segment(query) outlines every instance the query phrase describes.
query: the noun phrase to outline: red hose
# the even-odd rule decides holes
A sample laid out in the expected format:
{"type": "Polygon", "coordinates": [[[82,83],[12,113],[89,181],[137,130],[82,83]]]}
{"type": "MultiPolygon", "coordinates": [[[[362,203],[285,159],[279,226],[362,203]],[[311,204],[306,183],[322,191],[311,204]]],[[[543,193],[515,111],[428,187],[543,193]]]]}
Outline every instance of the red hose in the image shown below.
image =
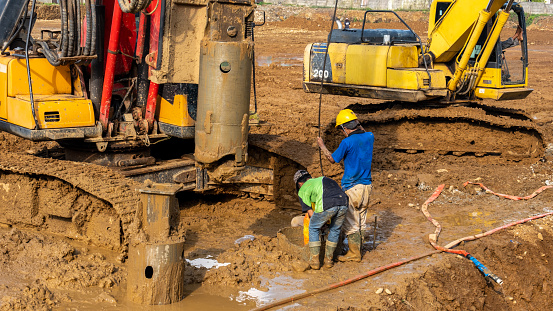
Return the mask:
{"type": "Polygon", "coordinates": [[[543,191],[550,188],[553,188],[553,186],[544,186],[535,191],[530,195],[523,197],[502,194],[494,192],[485,186],[481,183],[477,183],[466,181],[463,185],[465,188],[468,184],[472,184],[480,186],[483,189],[488,193],[494,194],[494,195],[505,198],[513,200],[527,200],[533,198],[543,191]]]}
{"type": "Polygon", "coordinates": [[[122,23],[122,12],[117,1],[114,1],[114,7],[110,33],[110,37],[107,56],[103,87],[99,121],[101,122],[104,132],[108,127],[108,121],[111,104],[114,77],[117,52],[119,48],[119,43],[120,31],[122,23]]]}
{"type": "Polygon", "coordinates": [[[402,265],[441,252],[442,251],[436,250],[425,254],[394,263],[371,270],[363,274],[354,277],[347,280],[332,284],[322,288],[304,293],[292,296],[254,309],[252,311],[268,310],[268,309],[288,303],[293,302],[300,299],[315,295],[319,293],[334,289],[357,281],[362,279],[379,273],[402,265]]]}

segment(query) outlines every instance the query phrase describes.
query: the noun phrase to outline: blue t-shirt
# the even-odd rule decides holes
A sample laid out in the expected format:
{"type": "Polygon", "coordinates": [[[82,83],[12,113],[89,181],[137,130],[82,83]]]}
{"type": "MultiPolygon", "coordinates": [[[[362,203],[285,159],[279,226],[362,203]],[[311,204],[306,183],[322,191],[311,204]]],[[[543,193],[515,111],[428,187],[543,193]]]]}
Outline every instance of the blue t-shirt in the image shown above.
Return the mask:
{"type": "Polygon", "coordinates": [[[370,132],[366,132],[364,133],[351,133],[349,136],[342,140],[337,150],[332,155],[332,157],[337,164],[344,159],[344,174],[341,183],[342,189],[347,190],[358,184],[369,185],[372,183],[371,170],[373,150],[374,140],[374,135],[370,132]]]}

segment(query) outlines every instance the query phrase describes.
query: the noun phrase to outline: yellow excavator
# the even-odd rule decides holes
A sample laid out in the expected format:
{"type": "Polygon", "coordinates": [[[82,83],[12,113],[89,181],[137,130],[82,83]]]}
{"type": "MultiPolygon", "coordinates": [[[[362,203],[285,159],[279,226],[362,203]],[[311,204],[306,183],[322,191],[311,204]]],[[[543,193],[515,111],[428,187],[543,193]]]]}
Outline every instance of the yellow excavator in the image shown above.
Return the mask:
{"type": "Polygon", "coordinates": [[[254,19],[256,3],[252,0],[85,0],[60,0],[60,29],[33,30],[36,17],[34,0],[6,0],[0,6],[0,129],[32,141],[55,141],[62,147],[56,158],[45,154],[4,153],[0,158],[0,222],[15,225],[36,227],[84,239],[99,245],[120,249],[129,244],[129,227],[134,226],[139,196],[135,189],[144,181],[177,186],[178,191],[223,191],[279,199],[281,194],[295,189],[291,178],[295,169],[303,166],[286,157],[284,145],[292,142],[268,135],[250,135],[250,96],[254,57],[253,31],[257,25],[254,19]]]}
{"type": "Polygon", "coordinates": [[[528,86],[528,57],[525,16],[522,7],[510,0],[436,0],[430,6],[428,36],[426,44],[394,11],[366,11],[361,29],[334,29],[329,36],[329,43],[311,43],[305,48],[303,87],[308,92],[388,100],[382,103],[370,105],[354,105],[353,109],[366,114],[362,119],[369,126],[381,125],[382,148],[413,153],[433,151],[444,154],[485,156],[495,155],[514,160],[541,158],[544,153],[543,134],[531,118],[511,104],[493,104],[498,101],[525,99],[532,91],[528,86]],[[369,18],[372,13],[393,13],[406,29],[370,29],[369,18]],[[501,41],[500,35],[507,21],[518,25],[517,37],[501,41]],[[431,135],[421,133],[430,131],[431,135]]]}

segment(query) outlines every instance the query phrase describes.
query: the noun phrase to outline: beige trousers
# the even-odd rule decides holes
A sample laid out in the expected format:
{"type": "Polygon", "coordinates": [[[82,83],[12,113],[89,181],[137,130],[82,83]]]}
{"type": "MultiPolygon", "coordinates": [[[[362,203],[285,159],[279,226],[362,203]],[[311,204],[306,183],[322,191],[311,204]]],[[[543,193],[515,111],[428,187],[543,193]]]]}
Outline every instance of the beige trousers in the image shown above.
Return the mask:
{"type": "Polygon", "coordinates": [[[369,201],[372,189],[372,185],[366,185],[358,184],[349,189],[345,192],[349,199],[349,205],[344,222],[342,226],[342,232],[347,235],[352,234],[360,230],[364,231],[366,226],[365,221],[366,223],[367,212],[369,204],[369,201]]]}

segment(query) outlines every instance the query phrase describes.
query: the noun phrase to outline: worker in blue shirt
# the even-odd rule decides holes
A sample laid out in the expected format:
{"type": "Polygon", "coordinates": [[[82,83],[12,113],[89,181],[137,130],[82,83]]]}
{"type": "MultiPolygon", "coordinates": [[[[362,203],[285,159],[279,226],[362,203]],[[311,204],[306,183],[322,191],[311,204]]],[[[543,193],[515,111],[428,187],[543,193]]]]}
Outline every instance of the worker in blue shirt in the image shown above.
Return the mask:
{"type": "Polygon", "coordinates": [[[326,242],[325,251],[324,268],[329,268],[333,267],[334,254],[340,234],[341,227],[348,208],[348,197],[334,180],[324,177],[312,178],[310,174],[304,170],[298,170],[294,176],[294,180],[302,208],[302,211],[308,214],[310,218],[309,225],[309,240],[308,244],[310,252],[310,259],[309,264],[312,269],[316,270],[320,269],[321,229],[326,223],[330,222],[329,233],[326,242]]]}
{"type": "Polygon", "coordinates": [[[336,126],[346,137],[341,142],[337,150],[333,154],[327,149],[322,138],[318,137],[317,141],[325,157],[332,163],[340,163],[343,159],[344,167],[344,173],[341,182],[342,188],[349,197],[349,207],[341,230],[347,235],[349,249],[346,255],[337,257],[339,261],[351,261],[360,262],[362,257],[361,250],[362,244],[362,240],[366,226],[365,225],[370,196],[372,189],[372,184],[371,169],[373,152],[374,138],[373,133],[364,131],[353,111],[349,109],[345,109],[340,111],[336,118],[336,126]]]}

